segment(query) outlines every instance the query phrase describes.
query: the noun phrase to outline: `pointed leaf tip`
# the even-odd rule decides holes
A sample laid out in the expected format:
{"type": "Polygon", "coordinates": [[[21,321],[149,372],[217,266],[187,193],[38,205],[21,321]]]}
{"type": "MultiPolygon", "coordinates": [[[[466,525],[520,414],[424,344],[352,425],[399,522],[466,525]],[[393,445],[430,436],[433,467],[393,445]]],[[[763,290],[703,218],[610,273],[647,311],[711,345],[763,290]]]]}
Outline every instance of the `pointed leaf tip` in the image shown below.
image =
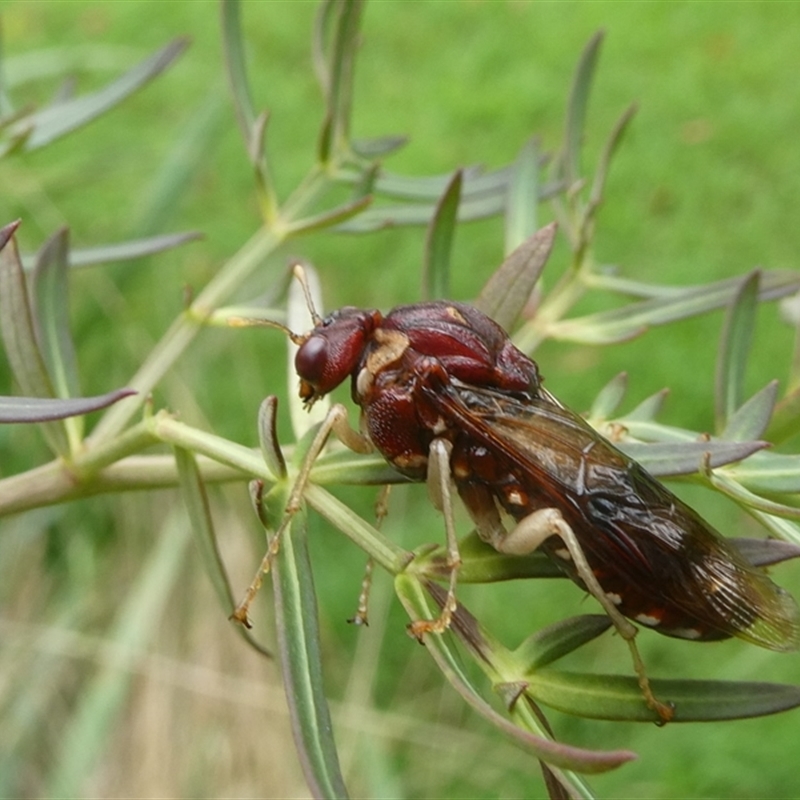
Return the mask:
{"type": "Polygon", "coordinates": [[[21,224],[22,220],[21,219],[17,219],[0,228],[0,250],[2,250],[14,234],[21,224]]]}
{"type": "Polygon", "coordinates": [[[107,407],[126,397],[136,394],[135,390],[123,388],[98,396],[64,399],[33,397],[0,396],[0,423],[28,423],[55,420],[81,415],[107,407]]]}
{"type": "Polygon", "coordinates": [[[506,257],[502,264],[488,280],[481,291],[475,305],[505,328],[510,329],[529,299],[550,255],[557,231],[557,224],[552,222],[537,231],[506,257]]]}
{"type": "Polygon", "coordinates": [[[463,184],[463,170],[459,169],[452,176],[437,204],[427,232],[425,247],[425,262],[423,284],[423,295],[428,299],[442,299],[449,296],[450,262],[455,234],[463,184]]]}

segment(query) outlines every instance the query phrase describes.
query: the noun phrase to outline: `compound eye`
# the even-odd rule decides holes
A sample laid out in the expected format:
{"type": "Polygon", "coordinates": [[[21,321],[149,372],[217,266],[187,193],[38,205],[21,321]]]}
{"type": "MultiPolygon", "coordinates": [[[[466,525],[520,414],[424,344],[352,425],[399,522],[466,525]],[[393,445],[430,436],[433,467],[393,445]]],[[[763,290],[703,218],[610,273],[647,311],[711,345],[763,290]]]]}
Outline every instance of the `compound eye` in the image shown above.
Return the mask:
{"type": "Polygon", "coordinates": [[[299,347],[295,360],[295,369],[300,378],[314,386],[319,385],[327,368],[329,358],[328,343],[325,337],[319,336],[312,336],[299,347]]]}

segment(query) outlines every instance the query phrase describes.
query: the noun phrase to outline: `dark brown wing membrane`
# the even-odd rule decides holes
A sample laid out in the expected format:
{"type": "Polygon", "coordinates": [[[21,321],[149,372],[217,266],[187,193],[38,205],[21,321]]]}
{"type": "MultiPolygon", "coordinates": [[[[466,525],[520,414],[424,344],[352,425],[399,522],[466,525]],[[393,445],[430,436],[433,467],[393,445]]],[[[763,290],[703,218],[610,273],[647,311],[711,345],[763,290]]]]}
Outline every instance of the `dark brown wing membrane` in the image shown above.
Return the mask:
{"type": "Polygon", "coordinates": [[[714,639],[734,635],[770,649],[789,650],[800,647],[800,623],[796,601],[751,564],[695,512],[579,417],[546,393],[525,402],[496,391],[452,384],[431,390],[427,396],[452,423],[504,461],[533,499],[530,509],[507,509],[519,519],[546,504],[557,507],[574,531],[605,592],[619,595],[621,612],[668,635],[686,638],[714,639]]]}

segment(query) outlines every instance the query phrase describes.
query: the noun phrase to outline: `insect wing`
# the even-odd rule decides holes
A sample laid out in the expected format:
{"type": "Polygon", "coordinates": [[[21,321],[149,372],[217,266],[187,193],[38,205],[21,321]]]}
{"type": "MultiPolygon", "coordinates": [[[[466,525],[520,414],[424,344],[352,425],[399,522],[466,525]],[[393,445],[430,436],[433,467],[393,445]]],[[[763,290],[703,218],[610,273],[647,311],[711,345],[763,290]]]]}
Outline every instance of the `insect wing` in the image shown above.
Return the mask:
{"type": "Polygon", "coordinates": [[[700,516],[579,417],[542,390],[534,400],[521,401],[501,392],[451,384],[430,393],[429,399],[469,437],[503,459],[536,501],[525,513],[550,504],[559,509],[573,529],[606,592],[621,586],[628,606],[640,609],[631,616],[668,634],[688,638],[721,638],[730,634],[774,650],[790,650],[800,647],[800,621],[795,600],[758,569],[751,566],[734,547],[714,531],[700,516]]]}

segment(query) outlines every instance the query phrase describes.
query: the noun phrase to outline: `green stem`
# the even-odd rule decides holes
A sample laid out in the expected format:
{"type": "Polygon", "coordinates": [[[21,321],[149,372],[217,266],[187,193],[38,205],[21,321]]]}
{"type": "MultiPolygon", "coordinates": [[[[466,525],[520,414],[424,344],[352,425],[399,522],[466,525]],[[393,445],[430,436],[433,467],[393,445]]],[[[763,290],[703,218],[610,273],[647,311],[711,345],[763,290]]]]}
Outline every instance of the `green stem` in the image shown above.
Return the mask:
{"type": "MultiPolygon", "coordinates": [[[[147,490],[174,488],[178,487],[178,475],[174,457],[170,455],[132,455],[105,467],[89,478],[78,480],[60,459],[0,481],[0,517],[100,494],[147,490]]],[[[198,466],[203,481],[208,484],[240,482],[247,478],[238,470],[205,457],[199,457],[198,466]]]]}
{"type": "Polygon", "coordinates": [[[533,352],[540,343],[548,337],[550,326],[564,317],[569,310],[575,305],[582,296],[585,290],[583,282],[581,269],[573,267],[561,277],[559,281],[546,297],[534,319],[518,331],[514,338],[515,345],[524,352],[529,353],[533,352]]]}
{"type": "Polygon", "coordinates": [[[395,576],[403,570],[411,558],[411,554],[380,533],[377,529],[370,525],[344,504],[320,486],[309,484],[304,493],[304,497],[309,506],[339,529],[381,566],[395,576]]]}
{"type": "Polygon", "coordinates": [[[128,382],[128,386],[137,391],[138,395],[121,401],[113,406],[100,421],[87,441],[88,446],[95,446],[116,436],[125,426],[145,401],[156,384],[172,367],[198,333],[206,316],[229,297],[242,283],[284,240],[284,234],[279,231],[260,229],[222,269],[193,302],[191,308],[178,317],[150,354],[134,377],[128,382]]]}
{"type": "Polygon", "coordinates": [[[217,462],[241,471],[243,477],[255,477],[274,483],[277,479],[269,470],[260,451],[246,447],[214,434],[209,433],[182,423],[169,416],[166,412],[160,412],[152,420],[152,432],[160,441],[181,447],[194,453],[204,455],[217,462]]]}
{"type": "Polygon", "coordinates": [[[75,456],[70,468],[74,475],[84,482],[99,472],[104,468],[150,446],[158,443],[158,439],[153,434],[150,420],[144,420],[108,442],[103,443],[93,448],[83,450],[75,456]]]}

